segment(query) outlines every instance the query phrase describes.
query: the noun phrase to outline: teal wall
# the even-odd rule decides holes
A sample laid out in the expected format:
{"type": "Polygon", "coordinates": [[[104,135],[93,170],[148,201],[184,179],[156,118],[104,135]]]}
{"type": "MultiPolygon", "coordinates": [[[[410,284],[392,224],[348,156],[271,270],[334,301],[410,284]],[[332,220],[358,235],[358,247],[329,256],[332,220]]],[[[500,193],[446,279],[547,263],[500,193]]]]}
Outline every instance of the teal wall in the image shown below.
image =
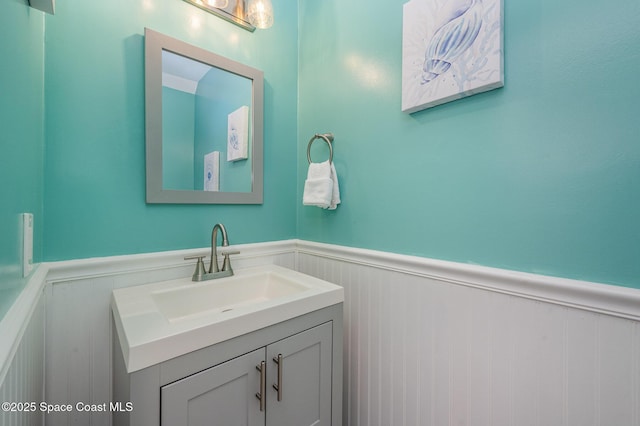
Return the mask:
{"type": "Polygon", "coordinates": [[[44,151],[44,13],[29,8],[26,1],[5,0],[0,7],[0,94],[0,317],[1,319],[23,285],[21,260],[22,246],[20,213],[29,212],[34,214],[34,262],[42,259],[42,225],[43,209],[42,205],[43,183],[42,174],[44,151]]]}
{"type": "Polygon", "coordinates": [[[563,1],[505,2],[505,87],[409,115],[401,113],[402,0],[372,3],[364,0],[300,0],[299,114],[298,139],[306,142],[316,131],[335,133],[335,161],[340,179],[343,203],[333,212],[300,205],[306,166],[306,150],[298,151],[298,236],[302,239],[340,244],[640,288],[640,122],[638,113],[640,57],[640,1],[621,0],[611,4],[573,0],[563,1]]]}
{"type": "Polygon", "coordinates": [[[194,117],[195,111],[195,94],[189,93],[162,86],[162,128],[162,184],[164,189],[183,190],[194,190],[194,145],[195,123],[194,117]]]}
{"type": "Polygon", "coordinates": [[[252,80],[219,69],[214,67],[199,81],[196,93],[196,147],[194,161],[196,168],[196,183],[201,190],[204,186],[204,155],[214,151],[220,151],[220,190],[226,192],[252,192],[252,175],[250,159],[228,162],[227,157],[228,115],[243,106],[251,106],[252,98],[252,80]]]}
{"type": "Polygon", "coordinates": [[[46,17],[46,125],[44,257],[48,261],[209,246],[211,227],[218,222],[225,223],[233,244],[286,239],[296,237],[296,182],[292,177],[296,174],[297,46],[297,5],[286,0],[273,0],[278,16],[272,29],[251,33],[179,0],[116,0],[101,2],[67,0],[56,3],[56,15],[46,17]],[[265,168],[264,205],[146,205],[145,199],[144,65],[143,35],[145,26],[264,71],[265,85],[265,168]]]}
{"type": "MultiPolygon", "coordinates": [[[[0,30],[3,37],[0,92],[2,201],[0,205],[2,287],[19,286],[18,212],[29,211],[36,213],[36,262],[208,246],[211,225],[225,222],[233,244],[299,238],[640,288],[640,196],[640,123],[637,113],[640,31],[640,4],[634,0],[622,0],[612,7],[576,1],[508,2],[505,7],[506,87],[409,115],[400,112],[402,1],[394,0],[371,7],[367,1],[274,0],[277,20],[273,28],[251,34],[178,0],[117,0],[109,2],[58,1],[55,16],[44,16],[16,0],[7,0],[0,8],[0,30]],[[143,31],[146,26],[265,71],[265,204],[256,206],[152,205],[145,204],[143,31]],[[306,142],[315,132],[334,132],[337,165],[344,203],[333,213],[300,205],[306,167],[306,142]]],[[[324,155],[320,144],[314,158],[324,155]]]]}

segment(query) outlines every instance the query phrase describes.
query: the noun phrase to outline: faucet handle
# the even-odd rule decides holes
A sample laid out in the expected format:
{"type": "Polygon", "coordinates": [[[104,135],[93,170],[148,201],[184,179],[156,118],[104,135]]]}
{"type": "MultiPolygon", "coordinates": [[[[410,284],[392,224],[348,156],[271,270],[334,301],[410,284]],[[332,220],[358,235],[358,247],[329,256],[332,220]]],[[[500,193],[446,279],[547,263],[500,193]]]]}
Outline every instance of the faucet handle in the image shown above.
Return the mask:
{"type": "Polygon", "coordinates": [[[232,271],[229,255],[239,254],[241,252],[239,251],[224,251],[220,253],[224,256],[222,271],[228,271],[226,270],[232,271]]]}
{"type": "Polygon", "coordinates": [[[205,258],[208,255],[206,254],[202,255],[195,255],[184,257],[184,260],[199,259],[205,258]]]}
{"type": "Polygon", "coordinates": [[[203,261],[203,258],[207,256],[205,255],[195,255],[191,256],[188,256],[184,258],[184,260],[197,259],[196,269],[192,277],[192,281],[202,281],[202,279],[205,273],[205,269],[203,261]]]}

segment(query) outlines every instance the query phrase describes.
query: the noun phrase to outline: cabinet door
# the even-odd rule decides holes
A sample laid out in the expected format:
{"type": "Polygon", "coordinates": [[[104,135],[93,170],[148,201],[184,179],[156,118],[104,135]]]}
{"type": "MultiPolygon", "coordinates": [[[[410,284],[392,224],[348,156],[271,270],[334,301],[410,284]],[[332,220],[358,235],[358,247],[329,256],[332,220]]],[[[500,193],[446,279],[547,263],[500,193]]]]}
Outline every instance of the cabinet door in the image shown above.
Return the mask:
{"type": "Polygon", "coordinates": [[[260,392],[260,373],[256,368],[265,359],[265,347],[165,386],[161,387],[161,426],[264,426],[265,419],[264,411],[260,411],[260,402],[256,397],[256,393],[260,392]]]}
{"type": "Polygon", "coordinates": [[[277,342],[267,347],[267,379],[268,387],[267,426],[331,426],[332,340],[332,323],[329,322],[277,342]],[[282,397],[278,401],[278,392],[272,385],[279,387],[282,397]],[[281,354],[281,360],[279,364],[273,360],[278,358],[281,354]],[[278,367],[282,376],[279,381],[278,367]]]}

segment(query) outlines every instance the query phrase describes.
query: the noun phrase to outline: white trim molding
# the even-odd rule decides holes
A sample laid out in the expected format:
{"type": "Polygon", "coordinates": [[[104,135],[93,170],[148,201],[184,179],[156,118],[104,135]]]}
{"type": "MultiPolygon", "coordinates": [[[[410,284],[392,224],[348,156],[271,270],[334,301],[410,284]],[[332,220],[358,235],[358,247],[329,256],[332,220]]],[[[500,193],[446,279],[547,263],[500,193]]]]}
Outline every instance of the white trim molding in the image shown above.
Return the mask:
{"type": "MultiPolygon", "coordinates": [[[[63,261],[48,263],[49,271],[46,282],[53,283],[74,281],[106,276],[145,272],[165,271],[186,268],[192,266],[195,270],[195,261],[183,259],[195,255],[209,255],[211,248],[201,248],[149,253],[92,258],[63,261]]],[[[233,256],[233,264],[234,268],[248,267],[263,263],[265,259],[281,255],[294,254],[296,249],[295,240],[285,240],[272,242],[232,245],[224,249],[239,250],[239,254],[233,256]]],[[[218,256],[220,261],[220,246],[218,256]]]]}
{"type": "Polygon", "coordinates": [[[32,316],[41,297],[48,271],[47,265],[39,265],[29,278],[24,288],[6,314],[0,321],[0,385],[2,384],[10,367],[16,352],[21,342],[26,329],[29,325],[32,316]]]}
{"type": "Polygon", "coordinates": [[[589,311],[639,321],[640,317],[640,290],[636,289],[576,280],[460,263],[372,250],[298,240],[297,244],[297,253],[314,255],[320,257],[428,278],[457,285],[476,288],[589,311]]]}

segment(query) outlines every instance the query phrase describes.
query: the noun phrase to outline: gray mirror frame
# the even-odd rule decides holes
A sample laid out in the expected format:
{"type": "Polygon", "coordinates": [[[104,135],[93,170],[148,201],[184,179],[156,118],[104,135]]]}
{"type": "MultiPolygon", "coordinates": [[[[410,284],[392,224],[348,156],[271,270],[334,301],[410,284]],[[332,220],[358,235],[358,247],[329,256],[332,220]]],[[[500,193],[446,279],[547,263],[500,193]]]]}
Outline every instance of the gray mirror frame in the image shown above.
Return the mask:
{"type": "Polygon", "coordinates": [[[263,132],[264,80],[262,71],[232,60],[149,29],[145,27],[145,117],[146,139],[146,202],[165,204],[263,204],[263,132]],[[251,143],[252,161],[252,192],[223,192],[172,190],[163,190],[162,183],[162,54],[163,49],[227,71],[252,80],[252,94],[251,121],[253,138],[251,143]]]}

